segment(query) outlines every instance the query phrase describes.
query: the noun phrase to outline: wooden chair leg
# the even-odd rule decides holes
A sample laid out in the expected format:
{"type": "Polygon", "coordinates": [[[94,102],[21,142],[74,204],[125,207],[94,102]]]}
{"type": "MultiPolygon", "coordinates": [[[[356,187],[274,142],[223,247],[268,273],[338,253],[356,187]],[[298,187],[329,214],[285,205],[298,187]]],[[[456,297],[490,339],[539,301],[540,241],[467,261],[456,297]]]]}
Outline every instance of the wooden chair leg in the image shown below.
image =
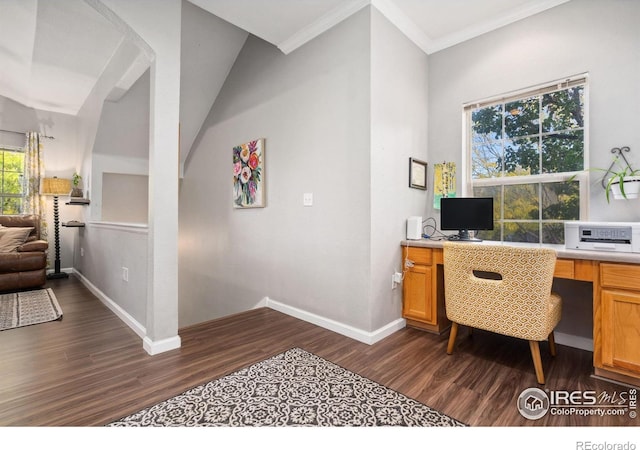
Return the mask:
{"type": "Polygon", "coordinates": [[[539,384],[545,384],[545,382],[540,352],[539,345],[538,341],[529,340],[530,347],[535,369],[537,380],[539,384]]]}
{"type": "Polygon", "coordinates": [[[450,333],[447,350],[447,354],[451,355],[453,351],[458,330],[458,324],[454,322],[452,322],[450,333]]]}
{"type": "Polygon", "coordinates": [[[556,347],[555,342],[554,333],[552,330],[548,337],[549,348],[550,350],[550,354],[555,357],[557,353],[556,352],[556,347]]]}

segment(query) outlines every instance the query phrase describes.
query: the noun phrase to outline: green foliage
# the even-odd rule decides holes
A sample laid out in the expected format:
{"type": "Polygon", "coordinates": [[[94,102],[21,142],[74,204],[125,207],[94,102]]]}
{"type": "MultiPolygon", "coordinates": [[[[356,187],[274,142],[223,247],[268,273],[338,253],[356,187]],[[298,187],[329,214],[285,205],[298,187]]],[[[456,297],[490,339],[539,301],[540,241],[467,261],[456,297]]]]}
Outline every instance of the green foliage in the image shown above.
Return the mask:
{"type": "Polygon", "coordinates": [[[472,127],[474,134],[479,135],[488,136],[492,139],[500,139],[502,136],[502,105],[497,105],[480,109],[473,111],[472,118],[473,125],[472,127]]]}
{"type": "MultiPolygon", "coordinates": [[[[598,171],[604,173],[603,177],[608,177],[604,186],[606,199],[609,204],[610,201],[612,189],[614,185],[619,184],[621,193],[624,198],[627,198],[624,186],[626,177],[633,177],[640,176],[640,169],[632,169],[625,163],[623,166],[620,161],[620,155],[617,155],[614,159],[609,169],[597,168],[591,168],[586,170],[591,171],[598,171]]],[[[576,174],[569,179],[569,181],[574,181],[576,174]]]]}
{"type": "MultiPolygon", "coordinates": [[[[478,179],[574,172],[582,170],[584,166],[584,86],[577,86],[568,89],[477,109],[472,112],[471,140],[472,178],[478,179]]],[[[492,196],[497,207],[496,230],[482,233],[484,238],[518,242],[549,242],[564,238],[558,232],[563,220],[575,220],[580,218],[579,183],[573,179],[563,182],[540,182],[533,180],[528,183],[474,187],[474,196],[492,196]]]]}
{"type": "Polygon", "coordinates": [[[579,183],[575,181],[570,182],[547,183],[542,186],[542,220],[574,220],[579,219],[579,183]]]}
{"type": "Polygon", "coordinates": [[[512,138],[535,135],[539,133],[540,110],[538,97],[534,97],[505,104],[504,123],[505,121],[505,133],[507,138],[512,138]]]}
{"type": "Polygon", "coordinates": [[[543,126],[543,132],[549,132],[580,128],[584,128],[584,117],[583,113],[584,105],[583,99],[584,93],[584,88],[580,86],[572,88],[543,95],[543,101],[542,99],[544,117],[542,122],[543,126]]]}
{"type": "MultiPolygon", "coordinates": [[[[605,187],[605,191],[607,202],[610,202],[610,196],[612,189],[614,185],[618,184],[620,188],[620,192],[624,198],[628,198],[627,197],[624,186],[626,181],[625,178],[627,177],[640,176],[640,170],[638,169],[633,170],[627,165],[616,171],[608,171],[606,174],[610,176],[605,187]]],[[[615,163],[619,163],[619,158],[616,158],[615,163]]]]}
{"type": "Polygon", "coordinates": [[[22,210],[22,199],[13,197],[5,197],[2,201],[2,215],[11,215],[20,214],[22,210]]]}
{"type": "Polygon", "coordinates": [[[24,153],[12,151],[2,151],[3,155],[3,171],[21,173],[23,173],[24,169],[24,153]]]}
{"type": "Polygon", "coordinates": [[[17,151],[4,149],[0,149],[0,199],[2,207],[1,213],[6,215],[11,214],[20,214],[22,210],[23,180],[24,168],[24,153],[17,151]]]}
{"type": "Polygon", "coordinates": [[[82,177],[76,172],[75,171],[72,177],[72,185],[76,188],[78,187],[82,179],[82,177]]]}

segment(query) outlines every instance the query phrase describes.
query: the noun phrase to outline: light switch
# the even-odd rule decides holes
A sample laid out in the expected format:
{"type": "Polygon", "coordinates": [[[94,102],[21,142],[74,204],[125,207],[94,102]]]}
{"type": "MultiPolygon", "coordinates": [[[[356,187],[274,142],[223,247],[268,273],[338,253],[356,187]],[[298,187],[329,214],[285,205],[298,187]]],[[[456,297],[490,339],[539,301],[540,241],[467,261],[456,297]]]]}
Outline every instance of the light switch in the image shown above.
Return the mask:
{"type": "Polygon", "coordinates": [[[311,193],[304,193],[303,196],[303,205],[306,206],[312,206],[313,204],[313,194],[311,193]]]}

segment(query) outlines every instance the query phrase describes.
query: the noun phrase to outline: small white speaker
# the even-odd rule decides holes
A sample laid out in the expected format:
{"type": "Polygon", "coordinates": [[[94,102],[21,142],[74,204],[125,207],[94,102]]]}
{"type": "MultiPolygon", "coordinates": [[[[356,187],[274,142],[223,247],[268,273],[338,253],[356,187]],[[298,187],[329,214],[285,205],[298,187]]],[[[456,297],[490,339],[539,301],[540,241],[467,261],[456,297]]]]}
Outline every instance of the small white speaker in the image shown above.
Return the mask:
{"type": "Polygon", "coordinates": [[[420,240],[422,237],[422,216],[412,216],[407,219],[407,240],[420,240]]]}

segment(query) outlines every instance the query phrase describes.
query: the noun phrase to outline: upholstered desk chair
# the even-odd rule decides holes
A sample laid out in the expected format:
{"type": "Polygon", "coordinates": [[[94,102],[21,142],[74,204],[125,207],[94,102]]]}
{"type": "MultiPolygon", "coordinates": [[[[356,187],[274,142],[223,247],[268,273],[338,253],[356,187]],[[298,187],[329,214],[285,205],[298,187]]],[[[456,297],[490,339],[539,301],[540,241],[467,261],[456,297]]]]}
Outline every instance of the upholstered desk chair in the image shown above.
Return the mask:
{"type": "Polygon", "coordinates": [[[447,354],[452,354],[459,324],[529,341],[538,384],[545,384],[539,346],[539,342],[548,339],[551,354],[555,356],[556,352],[553,331],[561,318],[561,297],[551,292],[556,256],[555,250],[546,248],[525,248],[503,245],[451,242],[445,242],[444,247],[444,273],[446,314],[452,324],[447,350],[447,354]]]}

